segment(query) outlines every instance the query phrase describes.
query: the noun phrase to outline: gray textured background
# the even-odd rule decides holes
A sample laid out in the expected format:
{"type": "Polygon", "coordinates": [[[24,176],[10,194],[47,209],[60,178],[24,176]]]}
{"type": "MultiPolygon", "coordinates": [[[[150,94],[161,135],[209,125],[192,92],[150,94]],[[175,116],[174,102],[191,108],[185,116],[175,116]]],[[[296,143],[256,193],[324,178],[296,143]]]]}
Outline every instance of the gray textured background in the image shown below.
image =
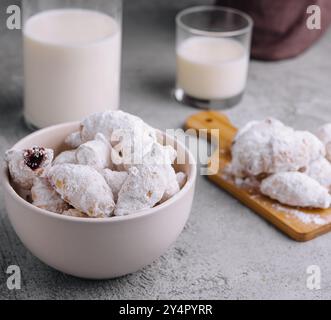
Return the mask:
{"type": "MultiPolygon", "coordinates": [[[[61,299],[78,298],[96,299],[147,298],[158,299],[205,298],[210,299],[331,298],[331,233],[307,243],[297,243],[289,239],[227,194],[210,183],[204,177],[199,177],[193,210],[186,228],[174,246],[155,262],[141,271],[119,279],[106,281],[85,281],[62,274],[41,263],[27,251],[19,241],[10,225],[5,211],[1,184],[0,189],[0,298],[9,299],[36,298],[61,299]],[[14,263],[21,267],[23,280],[21,291],[9,291],[6,286],[6,267],[14,263]],[[306,267],[314,264],[319,265],[322,272],[321,290],[311,291],[306,288],[306,267]]],[[[170,90],[173,85],[175,72],[174,47],[174,16],[179,9],[197,1],[132,1],[126,1],[124,30],[122,104],[124,110],[137,114],[156,127],[163,129],[181,127],[186,117],[197,111],[174,102],[170,95],[170,90]]],[[[331,95],[330,84],[331,58],[331,29],[312,49],[296,59],[275,63],[251,62],[247,92],[241,104],[226,112],[238,126],[252,119],[274,116],[298,128],[313,128],[326,121],[331,121],[331,95]]],[[[1,0],[0,11],[0,154],[29,132],[24,126],[22,120],[22,74],[20,32],[5,30],[5,6],[16,1],[1,0]]]]}

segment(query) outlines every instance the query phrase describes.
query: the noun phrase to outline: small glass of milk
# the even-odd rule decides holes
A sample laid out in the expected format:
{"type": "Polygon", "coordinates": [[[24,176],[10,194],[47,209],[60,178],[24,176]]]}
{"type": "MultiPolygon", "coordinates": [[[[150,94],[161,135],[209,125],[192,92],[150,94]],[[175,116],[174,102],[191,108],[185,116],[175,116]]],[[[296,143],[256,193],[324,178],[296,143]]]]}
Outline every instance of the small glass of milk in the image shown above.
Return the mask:
{"type": "Polygon", "coordinates": [[[121,36],[122,0],[23,0],[23,20],[24,24],[23,33],[24,61],[24,115],[26,123],[31,127],[40,128],[63,122],[80,120],[91,113],[103,111],[110,109],[118,109],[119,105],[121,58],[121,36]]]}
{"type": "Polygon", "coordinates": [[[253,21],[247,14],[234,9],[217,6],[197,6],[182,11],[176,16],[177,34],[176,56],[177,60],[177,80],[175,92],[175,98],[182,103],[205,109],[214,108],[225,108],[233,106],[241,100],[245,89],[248,69],[253,21]]]}

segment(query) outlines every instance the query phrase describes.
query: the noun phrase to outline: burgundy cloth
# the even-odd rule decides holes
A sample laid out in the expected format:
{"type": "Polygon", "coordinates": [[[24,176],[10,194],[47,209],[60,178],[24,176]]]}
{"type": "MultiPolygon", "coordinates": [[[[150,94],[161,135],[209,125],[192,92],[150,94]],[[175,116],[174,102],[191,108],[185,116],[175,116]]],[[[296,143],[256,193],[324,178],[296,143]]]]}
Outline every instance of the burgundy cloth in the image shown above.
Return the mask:
{"type": "Polygon", "coordinates": [[[218,5],[226,6],[236,8],[249,14],[254,19],[254,29],[252,47],[252,57],[265,60],[279,60],[293,57],[299,54],[312,45],[315,41],[319,39],[331,23],[331,0],[216,0],[218,5]],[[308,30],[306,23],[308,18],[311,15],[306,13],[309,5],[318,5],[321,10],[321,29],[308,30]]]}

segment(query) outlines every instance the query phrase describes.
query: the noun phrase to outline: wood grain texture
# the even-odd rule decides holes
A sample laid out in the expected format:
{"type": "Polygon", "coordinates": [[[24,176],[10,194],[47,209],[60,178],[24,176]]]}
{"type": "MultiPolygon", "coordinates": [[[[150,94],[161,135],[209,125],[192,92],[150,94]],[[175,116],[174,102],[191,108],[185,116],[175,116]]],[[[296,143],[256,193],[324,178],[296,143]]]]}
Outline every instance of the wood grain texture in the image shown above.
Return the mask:
{"type": "Polygon", "coordinates": [[[209,161],[209,173],[208,178],[215,183],[238,199],[242,203],[267,220],[293,239],[297,241],[307,241],[317,237],[327,232],[331,231],[331,209],[309,209],[295,208],[282,205],[276,201],[257,193],[238,187],[235,182],[224,175],[224,169],[231,160],[231,148],[232,142],[237,130],[231,123],[226,115],[214,111],[204,111],[189,117],[186,122],[186,128],[198,130],[201,129],[208,129],[208,138],[213,136],[219,139],[219,149],[214,153],[209,161]],[[216,133],[215,129],[219,129],[219,133],[216,133]]]}

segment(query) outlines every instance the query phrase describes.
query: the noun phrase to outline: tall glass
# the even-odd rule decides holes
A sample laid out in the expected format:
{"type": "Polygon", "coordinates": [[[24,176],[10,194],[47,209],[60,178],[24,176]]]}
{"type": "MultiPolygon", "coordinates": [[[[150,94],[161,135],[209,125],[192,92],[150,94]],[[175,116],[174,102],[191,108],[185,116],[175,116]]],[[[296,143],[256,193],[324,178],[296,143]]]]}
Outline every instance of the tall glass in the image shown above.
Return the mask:
{"type": "Polygon", "coordinates": [[[63,122],[79,120],[91,113],[119,108],[121,57],[121,42],[122,0],[23,0],[23,9],[24,75],[24,116],[26,121],[30,126],[40,128],[63,122]]]}
{"type": "Polygon", "coordinates": [[[177,31],[177,43],[176,47],[177,63],[177,81],[175,93],[175,98],[182,103],[201,108],[225,108],[233,106],[240,101],[245,89],[248,69],[253,21],[247,14],[234,9],[217,6],[198,6],[181,11],[176,17],[177,31]]]}

